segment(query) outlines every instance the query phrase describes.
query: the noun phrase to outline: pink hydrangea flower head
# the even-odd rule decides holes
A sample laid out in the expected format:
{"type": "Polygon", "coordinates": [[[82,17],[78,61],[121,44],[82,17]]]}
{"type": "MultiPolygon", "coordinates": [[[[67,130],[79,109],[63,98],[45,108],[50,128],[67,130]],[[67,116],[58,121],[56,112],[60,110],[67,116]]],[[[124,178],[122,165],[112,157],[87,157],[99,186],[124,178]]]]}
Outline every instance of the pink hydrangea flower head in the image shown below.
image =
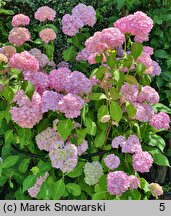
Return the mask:
{"type": "Polygon", "coordinates": [[[69,93],[66,95],[59,101],[58,106],[58,110],[63,113],[65,113],[65,116],[68,118],[75,118],[79,116],[82,108],[84,104],[84,100],[80,97],[71,93],[69,93]]]}
{"type": "Polygon", "coordinates": [[[32,55],[28,52],[26,51],[22,51],[24,52],[14,54],[11,58],[10,61],[10,67],[15,68],[19,70],[23,71],[27,70],[33,72],[37,72],[39,68],[39,63],[37,59],[32,55]]]}
{"type": "Polygon", "coordinates": [[[58,68],[64,67],[65,68],[69,68],[69,63],[64,61],[62,61],[58,64],[57,65],[58,68]]]}
{"type": "Polygon", "coordinates": [[[8,63],[8,59],[4,54],[0,53],[0,65],[2,62],[7,63],[8,63]]]}
{"type": "Polygon", "coordinates": [[[34,198],[36,198],[38,194],[40,191],[42,184],[45,182],[49,175],[47,171],[44,176],[40,176],[40,177],[36,179],[36,183],[33,185],[35,186],[33,186],[29,189],[28,190],[29,195],[34,198]]]}
{"type": "Polygon", "coordinates": [[[129,177],[130,181],[130,189],[133,190],[138,188],[138,186],[140,183],[139,179],[135,176],[134,175],[130,175],[129,177]]]}
{"type": "Polygon", "coordinates": [[[127,191],[130,185],[130,181],[129,177],[125,172],[121,171],[116,171],[114,172],[110,172],[107,176],[107,187],[108,191],[111,195],[115,195],[120,196],[123,195],[121,194],[127,191]]]}
{"type": "Polygon", "coordinates": [[[112,28],[107,28],[102,30],[100,40],[101,43],[107,44],[109,50],[110,49],[115,49],[117,47],[121,47],[123,44],[125,40],[125,38],[123,34],[122,34],[118,28],[110,27],[112,28]]]}
{"type": "Polygon", "coordinates": [[[44,22],[46,19],[50,21],[54,21],[54,19],[56,15],[56,11],[55,11],[51,8],[47,6],[41,6],[43,7],[39,7],[37,11],[36,11],[34,15],[35,19],[39,20],[40,22],[44,22]]]}
{"type": "Polygon", "coordinates": [[[139,138],[135,135],[130,135],[127,140],[125,144],[125,145],[122,146],[122,152],[125,153],[133,153],[131,154],[141,152],[142,150],[141,143],[140,145],[139,138]]]}
{"type": "Polygon", "coordinates": [[[151,183],[149,186],[151,192],[154,197],[158,198],[159,195],[160,197],[163,193],[163,190],[161,186],[159,184],[155,183],[151,183]]]}
{"type": "Polygon", "coordinates": [[[120,29],[122,33],[129,33],[135,36],[134,39],[136,42],[140,42],[141,43],[144,41],[148,41],[148,36],[153,26],[153,20],[144,13],[140,11],[138,11],[131,15],[127,16],[116,21],[114,24],[115,27],[120,29]]]}
{"type": "Polygon", "coordinates": [[[146,172],[150,172],[149,171],[153,163],[153,159],[151,155],[147,152],[146,151],[142,151],[140,152],[139,152],[133,155],[133,166],[134,170],[135,170],[142,173],[146,172]]]}
{"type": "Polygon", "coordinates": [[[159,95],[154,88],[153,88],[149,86],[143,86],[140,93],[139,94],[137,99],[139,103],[140,102],[141,103],[146,101],[147,103],[151,104],[155,104],[159,102],[159,95]]]}
{"type": "Polygon", "coordinates": [[[120,164],[120,160],[119,157],[118,157],[113,154],[111,154],[107,155],[104,159],[104,162],[107,167],[112,170],[116,169],[120,164]]]}
{"type": "Polygon", "coordinates": [[[0,51],[0,53],[4,54],[8,59],[9,60],[15,53],[16,55],[16,48],[14,46],[8,45],[3,47],[2,47],[0,51]]]}
{"type": "Polygon", "coordinates": [[[77,61],[84,60],[82,61],[87,61],[90,55],[89,50],[86,48],[85,48],[77,54],[76,59],[77,61]]]}
{"type": "Polygon", "coordinates": [[[55,143],[51,145],[49,149],[50,150],[49,155],[51,162],[53,167],[59,169],[64,173],[72,171],[76,166],[77,164],[78,159],[77,152],[77,147],[75,145],[71,144],[66,144],[65,146],[61,147],[55,143]]]}
{"type": "Polygon", "coordinates": [[[81,19],[85,26],[86,25],[93,27],[96,22],[96,13],[93,7],[91,6],[87,6],[81,3],[79,3],[79,4],[75,6],[72,10],[72,15],[74,15],[74,16],[79,18],[80,19],[81,19]]]}
{"type": "Polygon", "coordinates": [[[49,64],[50,61],[49,61],[48,57],[44,54],[42,54],[41,50],[37,49],[38,48],[34,48],[32,49],[28,52],[32,55],[38,60],[40,68],[44,68],[47,64],[49,64]]]}
{"type": "Polygon", "coordinates": [[[12,22],[12,26],[15,27],[24,26],[29,25],[30,22],[30,18],[27,16],[23,14],[18,14],[14,16],[13,15],[12,22]]]}
{"type": "Polygon", "coordinates": [[[86,153],[86,151],[88,148],[88,144],[86,140],[82,140],[84,141],[82,143],[78,145],[77,150],[78,155],[82,155],[85,151],[86,153]]]}
{"type": "Polygon", "coordinates": [[[15,44],[13,45],[19,46],[23,45],[26,41],[30,41],[30,37],[31,37],[29,30],[25,28],[21,27],[16,27],[12,29],[9,33],[8,39],[10,43],[15,44]]]}
{"type": "Polygon", "coordinates": [[[42,113],[48,112],[49,110],[56,111],[58,110],[58,104],[61,99],[63,96],[60,94],[56,92],[52,91],[44,91],[42,97],[42,113]]]}
{"type": "Polygon", "coordinates": [[[153,77],[155,76],[159,76],[161,72],[161,69],[158,63],[159,62],[153,61],[152,62],[152,71],[150,75],[153,77]]]}
{"type": "Polygon", "coordinates": [[[40,31],[39,35],[42,40],[43,41],[47,44],[51,41],[55,40],[56,38],[56,34],[52,28],[47,28],[43,29],[42,31],[40,31]]]}
{"type": "Polygon", "coordinates": [[[74,71],[69,75],[68,79],[68,83],[66,84],[65,91],[69,93],[78,94],[82,95],[84,93],[88,94],[89,93],[90,93],[92,87],[91,82],[84,74],[78,71],[74,71]]]}
{"type": "Polygon", "coordinates": [[[151,53],[153,53],[153,49],[152,48],[148,46],[144,46],[143,51],[140,56],[141,57],[138,57],[137,61],[143,64],[144,64],[147,69],[151,67],[152,65],[151,53]]]}
{"type": "Polygon", "coordinates": [[[76,35],[79,31],[79,29],[83,27],[84,25],[83,21],[78,17],[72,15],[66,14],[62,17],[62,30],[65,35],[72,36],[76,35]]]}
{"type": "Polygon", "coordinates": [[[49,149],[53,143],[59,144],[60,145],[64,145],[64,140],[62,140],[62,139],[56,131],[52,128],[49,127],[43,131],[36,136],[36,142],[38,146],[39,149],[42,150],[49,151],[49,149]]]}
{"type": "Polygon", "coordinates": [[[131,85],[127,83],[125,83],[121,88],[121,90],[120,90],[122,94],[122,99],[125,101],[132,102],[132,103],[137,101],[138,91],[138,86],[136,85],[131,85]]]}
{"type": "Polygon", "coordinates": [[[166,129],[167,131],[170,127],[169,125],[171,121],[171,120],[168,114],[167,114],[163,112],[159,112],[159,113],[153,115],[152,119],[150,121],[150,125],[159,130],[162,129],[166,129]]]}
{"type": "Polygon", "coordinates": [[[86,183],[86,184],[90,185],[94,185],[98,183],[99,181],[99,180],[103,174],[103,169],[101,164],[97,161],[93,161],[92,163],[88,162],[85,164],[84,169],[85,178],[84,179],[86,183]]]}
{"type": "Polygon", "coordinates": [[[17,103],[18,106],[12,107],[10,111],[12,118],[13,121],[17,123],[20,127],[25,128],[33,128],[33,126],[37,124],[42,118],[41,105],[41,96],[36,92],[34,92],[31,102],[30,100],[25,94],[23,91],[24,90],[19,90],[15,95],[13,101],[17,103]]]}
{"type": "Polygon", "coordinates": [[[154,112],[154,111],[151,105],[143,103],[142,104],[138,103],[133,103],[133,104],[136,109],[136,114],[134,118],[137,120],[141,121],[142,122],[146,122],[150,120],[151,120],[152,116],[153,118],[154,112]]]}
{"type": "Polygon", "coordinates": [[[60,67],[60,68],[52,70],[49,75],[50,87],[54,89],[58,92],[63,91],[65,91],[66,87],[66,83],[67,84],[69,83],[68,78],[70,76],[71,72],[68,68],[64,67],[60,67]]]}
{"type": "Polygon", "coordinates": [[[89,38],[85,41],[85,45],[88,50],[90,53],[91,54],[95,54],[93,53],[101,54],[106,48],[107,50],[107,44],[100,42],[101,37],[102,33],[100,32],[95,32],[94,35],[89,38]]]}
{"type": "Polygon", "coordinates": [[[24,71],[24,79],[30,81],[34,86],[36,91],[41,94],[46,90],[47,90],[49,86],[49,82],[48,75],[46,73],[42,72],[37,72],[33,73],[29,71],[24,71]]]}
{"type": "Polygon", "coordinates": [[[115,137],[112,141],[112,148],[118,148],[120,145],[121,147],[124,146],[126,143],[126,138],[123,136],[117,136],[119,137],[115,137]]]}

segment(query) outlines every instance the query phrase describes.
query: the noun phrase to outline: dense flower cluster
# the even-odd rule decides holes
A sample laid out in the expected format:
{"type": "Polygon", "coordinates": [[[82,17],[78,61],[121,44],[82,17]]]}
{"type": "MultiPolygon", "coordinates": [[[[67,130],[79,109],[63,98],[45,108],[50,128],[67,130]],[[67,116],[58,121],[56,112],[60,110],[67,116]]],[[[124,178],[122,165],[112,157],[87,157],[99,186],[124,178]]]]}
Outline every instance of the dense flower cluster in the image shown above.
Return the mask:
{"type": "Polygon", "coordinates": [[[151,183],[149,186],[151,192],[154,197],[158,198],[159,195],[160,197],[163,193],[163,190],[161,186],[159,184],[155,183],[151,183]]]}
{"type": "Polygon", "coordinates": [[[12,118],[13,121],[17,123],[20,127],[25,128],[33,128],[33,126],[37,124],[42,118],[41,105],[41,96],[35,91],[34,93],[31,102],[30,100],[25,94],[23,90],[19,90],[15,95],[13,101],[14,102],[16,102],[18,106],[12,107],[10,111],[12,118]]]}
{"type": "Polygon", "coordinates": [[[133,102],[131,103],[136,102],[138,94],[138,86],[136,85],[131,85],[127,83],[126,83],[124,84],[123,84],[120,91],[122,95],[122,98],[124,101],[133,102]]]}
{"type": "Polygon", "coordinates": [[[162,129],[166,129],[166,130],[170,128],[169,124],[171,123],[171,119],[170,119],[169,115],[163,112],[159,112],[159,113],[153,115],[153,116],[150,121],[150,125],[159,130],[162,129]]]}
{"type": "Polygon", "coordinates": [[[81,28],[85,25],[94,26],[94,25],[96,22],[96,13],[93,7],[91,6],[87,6],[81,3],[79,4],[73,8],[72,13],[72,15],[69,14],[65,14],[62,19],[62,29],[63,33],[69,36],[73,36],[77,33],[78,33],[80,28],[81,28]]]}
{"type": "Polygon", "coordinates": [[[40,31],[39,35],[43,42],[45,42],[47,44],[51,41],[55,40],[56,38],[56,34],[52,28],[47,28],[43,29],[42,31],[40,31]]]}
{"type": "Polygon", "coordinates": [[[6,46],[5,46],[1,48],[0,49],[0,53],[4,54],[8,59],[9,60],[15,53],[16,55],[16,48],[14,46],[8,45],[6,46]]]}
{"type": "Polygon", "coordinates": [[[153,159],[151,155],[147,152],[146,152],[140,151],[142,152],[139,152],[133,155],[133,168],[137,171],[142,173],[145,172],[149,172],[150,169],[153,163],[153,159]]]}
{"type": "Polygon", "coordinates": [[[112,147],[114,148],[118,148],[119,146],[123,147],[126,143],[126,138],[123,136],[117,136],[119,137],[115,137],[112,141],[112,147]]]}
{"type": "Polygon", "coordinates": [[[17,46],[19,46],[23,45],[26,41],[30,41],[30,36],[31,38],[30,32],[28,31],[29,30],[23,27],[14,27],[10,32],[8,38],[9,42],[17,46]]]}
{"type": "Polygon", "coordinates": [[[59,146],[58,143],[55,142],[50,146],[49,151],[49,156],[51,160],[52,166],[56,168],[59,168],[63,173],[72,171],[76,166],[77,164],[78,159],[77,152],[77,147],[75,145],[68,143],[67,144],[63,146],[59,146]]]}
{"type": "Polygon", "coordinates": [[[155,104],[159,102],[159,96],[157,92],[156,93],[155,89],[149,86],[144,86],[143,88],[142,86],[141,92],[139,94],[137,99],[139,103],[140,102],[141,103],[146,101],[147,103],[151,104],[155,104]]]}
{"type": "Polygon", "coordinates": [[[133,14],[134,15],[129,15],[118,20],[114,23],[114,26],[120,30],[123,34],[128,33],[129,33],[135,36],[134,40],[141,43],[144,41],[148,41],[149,38],[148,37],[149,33],[151,30],[153,26],[153,20],[144,13],[140,11],[138,11],[133,14]]]}
{"type": "Polygon", "coordinates": [[[108,168],[112,170],[118,167],[120,163],[120,161],[119,157],[118,157],[113,154],[108,154],[110,155],[107,155],[104,159],[105,164],[108,168]]]}
{"type": "Polygon", "coordinates": [[[131,190],[139,188],[138,187],[138,186],[140,183],[139,179],[135,176],[134,175],[130,175],[129,177],[130,181],[130,188],[131,190]]]}
{"type": "Polygon", "coordinates": [[[50,62],[47,56],[41,52],[42,51],[36,48],[34,48],[32,49],[28,52],[32,55],[38,60],[40,68],[44,68],[48,63],[49,66],[50,62]]]}
{"type": "Polygon", "coordinates": [[[48,127],[47,129],[43,131],[39,134],[36,137],[36,142],[38,146],[39,149],[42,150],[49,151],[52,144],[55,143],[57,146],[57,144],[61,145],[64,144],[63,140],[62,140],[57,132],[52,128],[48,127]]]}
{"type": "Polygon", "coordinates": [[[88,144],[86,140],[82,140],[84,141],[82,143],[78,145],[77,150],[78,155],[82,155],[88,148],[88,144]]]}
{"type": "Polygon", "coordinates": [[[35,19],[40,20],[38,21],[43,22],[47,20],[52,21],[54,21],[54,19],[56,15],[56,11],[55,11],[49,7],[47,6],[43,6],[39,8],[38,8],[34,15],[35,19]]]}
{"type": "Polygon", "coordinates": [[[41,188],[41,185],[45,182],[49,175],[49,174],[47,171],[44,176],[40,176],[40,177],[36,179],[36,184],[35,182],[34,186],[29,189],[28,190],[29,195],[34,198],[37,197],[38,194],[41,188]]]}
{"type": "Polygon", "coordinates": [[[89,185],[93,185],[97,184],[100,178],[103,174],[103,169],[101,165],[98,161],[95,161],[91,163],[89,162],[87,162],[84,167],[84,171],[85,177],[84,179],[87,184],[89,185]]]}
{"type": "Polygon", "coordinates": [[[127,191],[130,185],[130,179],[129,177],[125,172],[121,171],[117,171],[113,172],[110,172],[107,176],[107,187],[108,191],[110,194],[119,196],[126,191],[127,191]]]}
{"type": "Polygon", "coordinates": [[[23,71],[27,70],[33,72],[37,72],[39,68],[39,63],[37,59],[32,55],[28,52],[26,51],[22,51],[24,52],[14,54],[11,58],[10,61],[10,67],[15,68],[19,70],[23,71]]]}
{"type": "Polygon", "coordinates": [[[135,135],[130,135],[125,143],[122,147],[122,152],[125,153],[130,153],[134,154],[132,153],[137,153],[142,151],[141,145],[139,141],[139,138],[135,135]]]}
{"type": "Polygon", "coordinates": [[[24,26],[29,25],[30,22],[30,18],[27,16],[23,14],[18,14],[14,16],[13,15],[12,22],[12,26],[15,27],[24,26]]]}

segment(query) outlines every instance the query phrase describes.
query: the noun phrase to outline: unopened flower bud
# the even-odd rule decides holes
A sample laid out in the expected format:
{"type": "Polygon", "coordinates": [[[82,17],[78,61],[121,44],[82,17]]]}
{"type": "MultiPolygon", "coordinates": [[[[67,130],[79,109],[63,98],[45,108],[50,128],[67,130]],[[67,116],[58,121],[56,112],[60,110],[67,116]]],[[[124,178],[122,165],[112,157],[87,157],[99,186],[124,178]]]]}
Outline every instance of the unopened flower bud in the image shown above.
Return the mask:
{"type": "Polygon", "coordinates": [[[149,186],[151,192],[154,197],[159,198],[157,197],[163,194],[163,190],[161,186],[159,184],[155,183],[151,183],[149,186]]]}
{"type": "Polygon", "coordinates": [[[102,115],[101,122],[104,123],[105,123],[109,121],[110,119],[110,115],[104,115],[103,117],[102,115]]]}

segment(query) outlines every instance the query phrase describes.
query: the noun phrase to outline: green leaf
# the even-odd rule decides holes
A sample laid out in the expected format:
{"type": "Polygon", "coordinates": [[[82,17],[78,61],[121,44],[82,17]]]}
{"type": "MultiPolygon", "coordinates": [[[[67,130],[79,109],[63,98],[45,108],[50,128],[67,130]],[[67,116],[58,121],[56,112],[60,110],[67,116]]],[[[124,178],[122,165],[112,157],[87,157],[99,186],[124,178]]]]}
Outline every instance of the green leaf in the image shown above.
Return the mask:
{"type": "Polygon", "coordinates": [[[72,46],[67,49],[63,51],[63,56],[65,61],[69,61],[74,59],[76,55],[76,51],[74,46],[72,46]]]}
{"type": "Polygon", "coordinates": [[[11,144],[14,142],[15,142],[15,138],[13,132],[13,130],[8,130],[7,132],[6,130],[5,137],[5,141],[6,145],[11,144]]]}
{"type": "Polygon", "coordinates": [[[78,185],[74,183],[68,183],[66,186],[67,191],[73,195],[74,196],[79,196],[81,193],[81,187],[78,185]]]}
{"type": "Polygon", "coordinates": [[[73,171],[67,173],[66,175],[72,178],[75,178],[81,175],[82,175],[83,169],[85,163],[83,162],[78,162],[77,166],[76,167],[73,171]]]}
{"type": "Polygon", "coordinates": [[[117,100],[119,97],[120,96],[119,93],[115,87],[111,87],[113,88],[110,88],[109,93],[110,91],[110,96],[113,100],[117,100]]]}
{"type": "Polygon", "coordinates": [[[23,183],[23,193],[27,190],[29,189],[35,184],[36,180],[36,176],[34,175],[30,175],[26,177],[23,183]]]}
{"type": "Polygon", "coordinates": [[[44,43],[43,42],[40,38],[37,38],[34,42],[33,40],[34,43],[39,45],[44,43]]]}
{"type": "Polygon", "coordinates": [[[106,130],[102,131],[100,129],[97,133],[94,143],[97,148],[100,147],[98,148],[102,147],[105,141],[106,137],[106,130]]]}
{"type": "Polygon", "coordinates": [[[65,139],[69,136],[73,128],[73,121],[70,119],[66,119],[64,120],[60,120],[57,126],[58,130],[60,135],[65,139]]]}
{"type": "Polygon", "coordinates": [[[136,67],[136,71],[139,76],[141,76],[146,69],[145,65],[139,62],[137,62],[136,67]]]}
{"type": "Polygon", "coordinates": [[[98,192],[94,194],[93,193],[92,200],[104,200],[107,194],[107,191],[101,191],[99,192],[98,192]]]}
{"type": "Polygon", "coordinates": [[[130,75],[125,75],[125,82],[126,80],[129,84],[133,85],[131,84],[137,85],[138,83],[138,82],[134,76],[130,75]]]}
{"type": "Polygon", "coordinates": [[[107,99],[106,95],[102,93],[94,93],[90,96],[90,100],[93,100],[98,101],[103,99],[107,99]]]}
{"type": "Polygon", "coordinates": [[[3,167],[4,169],[14,166],[17,162],[19,158],[19,156],[17,155],[13,155],[15,156],[9,156],[5,159],[3,163],[3,167]]]}
{"type": "Polygon", "coordinates": [[[14,15],[16,13],[14,11],[10,10],[5,10],[7,9],[0,8],[0,14],[9,15],[14,15]]]}
{"type": "Polygon", "coordinates": [[[56,34],[58,31],[58,30],[56,26],[52,24],[46,24],[46,27],[52,28],[56,34]]]}
{"type": "Polygon", "coordinates": [[[128,193],[131,198],[131,200],[140,200],[141,198],[141,193],[137,190],[129,190],[129,192],[128,193]]]}
{"type": "Polygon", "coordinates": [[[99,109],[98,108],[97,118],[98,116],[98,121],[101,122],[102,115],[103,116],[108,114],[108,106],[106,105],[101,105],[99,109]]]}
{"type": "Polygon", "coordinates": [[[103,79],[105,74],[106,68],[105,66],[103,66],[99,67],[99,68],[94,70],[93,72],[93,76],[95,74],[97,79],[103,80],[101,79],[103,79]]]}
{"type": "Polygon", "coordinates": [[[163,59],[169,59],[170,57],[170,56],[165,50],[159,49],[160,50],[156,50],[154,54],[156,55],[154,56],[156,56],[163,59]]]}
{"type": "Polygon", "coordinates": [[[41,199],[46,200],[50,200],[52,195],[52,192],[53,188],[45,181],[41,186],[40,191],[37,196],[37,199],[40,200],[41,199]]]}
{"type": "Polygon", "coordinates": [[[137,110],[136,109],[131,103],[127,102],[126,103],[126,112],[127,112],[129,117],[132,118],[134,118],[136,114],[137,110]]]}
{"type": "Polygon", "coordinates": [[[120,119],[121,121],[122,115],[123,113],[121,108],[119,104],[117,102],[113,101],[110,105],[110,114],[112,118],[115,122],[119,123],[120,119]]]}
{"type": "Polygon", "coordinates": [[[7,101],[10,102],[13,100],[14,94],[13,90],[8,86],[5,86],[2,93],[2,97],[3,95],[7,101]]]}
{"type": "Polygon", "coordinates": [[[160,153],[154,153],[151,151],[150,153],[152,154],[154,161],[157,165],[164,166],[169,166],[170,168],[170,165],[167,157],[160,153]]]}
{"type": "Polygon", "coordinates": [[[116,61],[113,55],[111,55],[107,57],[107,62],[106,62],[108,66],[112,69],[113,69],[116,63],[116,61]]]}
{"type": "Polygon", "coordinates": [[[34,85],[30,82],[26,80],[24,80],[22,86],[22,88],[27,96],[28,96],[31,101],[32,99],[32,98],[34,91],[34,85]]]}
{"type": "Polygon", "coordinates": [[[96,62],[97,63],[101,63],[103,59],[103,55],[101,54],[97,54],[95,58],[96,62]]]}
{"type": "Polygon", "coordinates": [[[54,52],[54,48],[55,50],[54,44],[46,44],[44,45],[46,50],[45,54],[47,55],[50,60],[53,60],[54,52]]]}
{"type": "Polygon", "coordinates": [[[138,43],[134,42],[131,47],[131,53],[133,56],[135,60],[140,56],[143,50],[143,45],[140,43],[138,43]]]}
{"type": "Polygon", "coordinates": [[[59,200],[63,195],[65,191],[65,186],[64,181],[65,180],[62,179],[58,180],[58,181],[54,183],[53,187],[52,196],[53,200],[59,200]]]}
{"type": "Polygon", "coordinates": [[[146,193],[147,192],[151,190],[149,188],[149,184],[144,178],[140,178],[140,183],[139,188],[143,189],[146,193]]]}
{"type": "Polygon", "coordinates": [[[19,128],[18,133],[19,137],[18,137],[19,139],[19,143],[21,148],[22,148],[27,145],[30,144],[30,140],[31,140],[32,133],[31,129],[27,128],[19,128]]]}
{"type": "Polygon", "coordinates": [[[47,162],[45,162],[41,160],[40,160],[37,167],[38,167],[41,173],[44,173],[50,170],[52,167],[51,163],[46,161],[47,162]]]}
{"type": "Polygon", "coordinates": [[[156,112],[160,112],[158,111],[163,112],[170,114],[171,114],[171,109],[164,105],[165,104],[158,103],[154,105],[153,104],[153,108],[156,112]]]}
{"type": "Polygon", "coordinates": [[[20,163],[18,169],[21,173],[25,173],[27,170],[30,162],[30,158],[24,158],[20,163]]]}
{"type": "Polygon", "coordinates": [[[161,136],[154,134],[150,134],[149,136],[149,140],[150,140],[148,144],[152,146],[156,146],[157,147],[163,152],[164,148],[165,148],[166,144],[164,140],[161,136]]]}
{"type": "Polygon", "coordinates": [[[95,136],[96,132],[96,126],[95,122],[93,122],[90,118],[86,118],[84,123],[87,128],[87,133],[93,136],[95,136]]]}

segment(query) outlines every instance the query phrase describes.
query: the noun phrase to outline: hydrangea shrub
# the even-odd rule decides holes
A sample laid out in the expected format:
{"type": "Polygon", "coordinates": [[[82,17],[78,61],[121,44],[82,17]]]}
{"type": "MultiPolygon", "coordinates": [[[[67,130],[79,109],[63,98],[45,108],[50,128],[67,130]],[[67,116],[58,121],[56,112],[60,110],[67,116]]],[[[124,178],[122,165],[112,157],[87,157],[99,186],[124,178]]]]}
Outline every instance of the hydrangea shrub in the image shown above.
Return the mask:
{"type": "Polygon", "coordinates": [[[167,158],[164,154],[165,142],[158,133],[162,131],[167,131],[170,127],[170,118],[168,114],[163,112],[156,112],[155,106],[160,102],[160,97],[156,90],[149,85],[154,76],[159,76],[161,72],[159,64],[152,60],[153,48],[142,44],[149,40],[149,35],[153,25],[153,20],[144,13],[139,11],[115,21],[113,27],[102,29],[83,41],[82,36],[85,28],[93,28],[96,22],[96,12],[94,8],[81,3],[74,7],[71,13],[63,16],[61,28],[71,46],[63,52],[64,62],[53,62],[54,52],[54,40],[58,37],[56,27],[52,24],[57,15],[55,11],[47,6],[40,7],[35,13],[34,17],[37,23],[38,32],[37,39],[33,39],[27,27],[31,19],[23,14],[16,14],[12,19],[12,29],[9,33],[8,42],[0,50],[0,98],[0,134],[1,138],[0,185],[3,189],[9,184],[11,198],[19,199],[68,199],[149,199],[151,195],[157,198],[163,193],[162,187],[156,183],[147,182],[143,174],[149,172],[153,164],[165,166],[170,166],[167,158]],[[88,65],[89,71],[84,71],[84,65],[88,65]]]}

